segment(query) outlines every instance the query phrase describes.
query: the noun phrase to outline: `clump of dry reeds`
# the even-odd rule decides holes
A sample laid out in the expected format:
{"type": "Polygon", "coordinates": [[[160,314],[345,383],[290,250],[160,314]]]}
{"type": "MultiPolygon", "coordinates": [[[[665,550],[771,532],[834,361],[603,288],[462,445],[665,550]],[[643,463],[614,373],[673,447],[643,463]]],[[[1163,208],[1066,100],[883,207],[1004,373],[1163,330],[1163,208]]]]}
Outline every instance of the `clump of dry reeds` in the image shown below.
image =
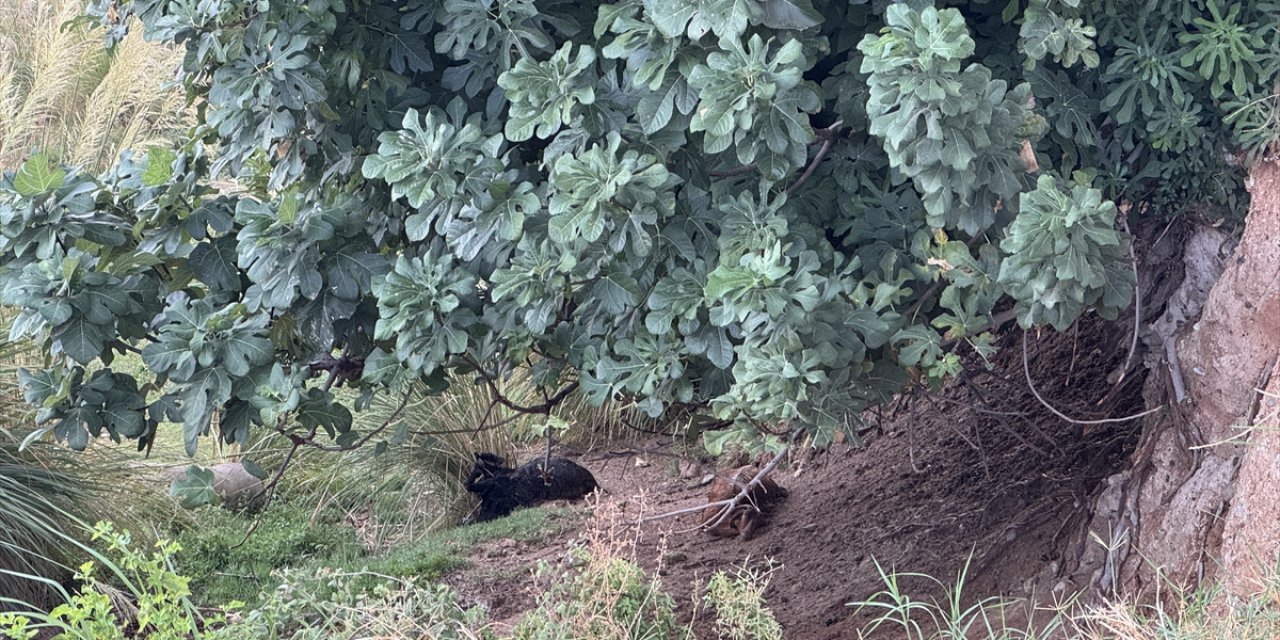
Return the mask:
{"type": "Polygon", "coordinates": [[[80,0],[0,0],[0,169],[12,169],[36,149],[62,161],[95,172],[110,166],[122,150],[165,144],[191,121],[182,90],[173,83],[183,54],[177,49],[143,41],[140,28],[132,29],[129,35],[109,51],[104,46],[104,32],[86,22],[72,22],[84,7],[80,0]]]}

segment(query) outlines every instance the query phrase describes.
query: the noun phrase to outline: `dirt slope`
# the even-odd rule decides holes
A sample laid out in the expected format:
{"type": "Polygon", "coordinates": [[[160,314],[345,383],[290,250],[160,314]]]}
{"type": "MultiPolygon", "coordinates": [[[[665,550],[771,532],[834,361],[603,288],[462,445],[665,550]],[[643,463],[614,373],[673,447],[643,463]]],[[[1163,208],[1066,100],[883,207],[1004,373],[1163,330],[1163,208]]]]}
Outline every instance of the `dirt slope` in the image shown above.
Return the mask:
{"type": "MultiPolygon", "coordinates": [[[[938,394],[902,399],[867,437],[863,447],[838,446],[824,453],[801,452],[777,478],[790,496],[775,507],[768,522],[750,541],[715,539],[697,530],[694,516],[641,525],[636,557],[648,570],[657,571],[689,617],[694,599],[713,571],[767,560],[777,565],[766,597],[790,639],[850,639],[866,620],[845,603],[869,597],[882,587],[874,562],[901,571],[926,573],[951,582],[972,553],[973,561],[968,587],[970,596],[1046,594],[1054,588],[1073,588],[1055,576],[1059,550],[1080,540],[1068,540],[1100,482],[1124,461],[1137,435],[1130,423],[1093,426],[1086,430],[1053,416],[1031,396],[1022,374],[1021,331],[1007,334],[994,372],[979,368],[938,394]]],[[[1112,387],[1105,378],[1126,359],[1122,329],[1094,320],[1067,334],[1029,335],[1032,373],[1041,394],[1070,416],[1101,417],[1100,400],[1110,416],[1129,415],[1141,407],[1139,376],[1112,387]]],[[[677,459],[678,447],[660,439],[648,444],[658,452],[619,458],[589,452],[579,456],[609,493],[603,499],[633,518],[694,506],[706,499],[702,478],[711,465],[677,459]]],[[[471,599],[489,606],[495,619],[513,620],[533,603],[533,590],[513,588],[513,568],[564,556],[574,532],[533,549],[502,541],[477,553],[478,565],[450,580],[471,599]]],[[[695,627],[700,637],[715,638],[707,611],[698,612],[695,627]]],[[[925,594],[938,592],[925,580],[905,579],[902,586],[925,594]]]]}

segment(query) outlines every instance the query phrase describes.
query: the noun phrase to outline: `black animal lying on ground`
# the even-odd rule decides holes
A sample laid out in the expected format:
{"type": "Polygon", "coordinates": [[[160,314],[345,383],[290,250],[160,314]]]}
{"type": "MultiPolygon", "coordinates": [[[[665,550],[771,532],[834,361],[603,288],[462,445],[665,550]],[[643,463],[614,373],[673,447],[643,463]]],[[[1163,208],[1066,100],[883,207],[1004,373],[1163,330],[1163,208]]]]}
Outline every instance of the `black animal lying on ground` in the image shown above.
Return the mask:
{"type": "Polygon", "coordinates": [[[472,515],[463,520],[463,524],[485,521],[508,515],[518,507],[534,505],[549,500],[583,498],[599,486],[594,477],[588,470],[566,458],[551,457],[544,470],[544,458],[540,457],[514,469],[505,466],[505,459],[490,453],[475,453],[476,463],[466,482],[466,489],[480,497],[480,505],[472,515]]]}

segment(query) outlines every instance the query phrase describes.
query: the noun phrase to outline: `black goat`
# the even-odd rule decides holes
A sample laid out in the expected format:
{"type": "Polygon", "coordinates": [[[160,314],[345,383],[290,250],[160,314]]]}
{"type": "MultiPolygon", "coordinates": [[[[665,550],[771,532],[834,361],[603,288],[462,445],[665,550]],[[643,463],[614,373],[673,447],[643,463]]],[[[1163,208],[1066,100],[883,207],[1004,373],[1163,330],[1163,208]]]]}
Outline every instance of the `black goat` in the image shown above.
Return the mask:
{"type": "Polygon", "coordinates": [[[464,519],[463,523],[481,522],[508,515],[518,507],[534,505],[549,500],[583,498],[599,486],[594,477],[588,470],[566,458],[552,457],[544,470],[544,459],[540,457],[514,469],[505,466],[505,459],[490,453],[475,453],[476,463],[466,482],[466,489],[480,497],[480,504],[473,516],[464,519]]]}

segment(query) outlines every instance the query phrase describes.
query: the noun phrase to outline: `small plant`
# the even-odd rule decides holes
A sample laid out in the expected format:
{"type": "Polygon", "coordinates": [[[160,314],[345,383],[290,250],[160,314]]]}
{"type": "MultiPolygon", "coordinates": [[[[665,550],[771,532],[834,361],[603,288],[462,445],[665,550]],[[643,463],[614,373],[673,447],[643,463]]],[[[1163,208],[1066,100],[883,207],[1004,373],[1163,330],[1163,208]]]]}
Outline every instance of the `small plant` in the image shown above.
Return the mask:
{"type": "Polygon", "coordinates": [[[138,637],[166,640],[192,637],[205,623],[190,601],[189,580],[177,573],[172,560],[181,547],[172,541],[157,541],[155,550],[149,556],[130,547],[131,537],[127,531],[116,531],[110,523],[101,522],[94,526],[92,539],[105,545],[105,553],[94,553],[95,559],[82,563],[76,576],[82,586],[81,591],[47,613],[33,612],[0,614],[0,635],[17,640],[30,640],[37,637],[49,637],[43,630],[52,630],[54,640],[108,640],[138,637]],[[129,604],[125,605],[112,595],[111,590],[96,578],[99,564],[106,566],[128,595],[129,604]],[[127,609],[127,615],[121,615],[121,609],[127,609]]]}
{"type": "Polygon", "coordinates": [[[780,640],[784,637],[782,627],[766,605],[763,595],[768,586],[772,569],[750,568],[745,565],[732,576],[723,571],[716,572],[710,580],[704,602],[716,611],[716,626],[722,638],[733,640],[780,640]]]}
{"type": "Polygon", "coordinates": [[[1237,640],[1270,640],[1280,637],[1280,574],[1275,567],[1265,568],[1252,593],[1234,594],[1219,585],[1206,585],[1189,594],[1176,592],[1171,598],[1158,598],[1150,604],[1114,601],[1093,608],[1073,618],[1074,625],[1080,629],[1080,637],[1090,640],[1216,640],[1222,638],[1237,640]]]}
{"type": "Polygon", "coordinates": [[[206,508],[199,513],[200,525],[181,531],[176,538],[182,547],[177,558],[191,577],[192,585],[202,604],[221,604],[234,600],[255,603],[261,591],[269,590],[276,584],[271,572],[281,568],[300,565],[314,558],[322,558],[329,563],[339,562],[358,553],[354,531],[338,522],[336,515],[330,512],[317,513],[296,501],[280,501],[265,511],[255,527],[253,517],[237,515],[215,507],[206,508]],[[252,528],[252,533],[246,541],[246,536],[252,528]]]}
{"type": "MultiPolygon", "coordinates": [[[[538,607],[527,615],[517,626],[513,637],[518,640],[556,640],[567,637],[589,640],[632,640],[689,637],[686,630],[681,629],[675,617],[673,599],[661,590],[661,584],[656,578],[650,579],[635,562],[616,557],[597,557],[580,548],[574,554],[574,561],[582,565],[579,569],[558,574],[562,581],[540,598],[538,607]]],[[[545,577],[556,572],[551,566],[544,563],[539,569],[540,577],[545,577]]]]}
{"type": "Polygon", "coordinates": [[[539,565],[537,577],[542,580],[550,579],[554,584],[539,597],[537,607],[526,615],[514,629],[513,640],[559,640],[566,637],[584,640],[692,639],[691,631],[677,622],[673,599],[662,590],[661,581],[656,577],[648,577],[634,560],[636,538],[631,529],[620,526],[622,516],[614,510],[607,513],[597,513],[595,525],[588,530],[584,544],[572,551],[568,567],[556,567],[544,562],[539,565]]]}
{"type": "Polygon", "coordinates": [[[245,638],[276,638],[294,640],[342,638],[431,638],[435,640],[468,640],[497,637],[487,628],[486,612],[479,607],[465,608],[457,602],[457,594],[445,584],[424,585],[415,579],[403,579],[367,572],[351,573],[322,569],[312,574],[287,570],[281,573],[282,583],[269,593],[259,607],[239,613],[229,624],[204,634],[207,640],[239,640],[245,638]]]}
{"type": "Polygon", "coordinates": [[[882,627],[897,630],[899,637],[908,640],[968,640],[972,638],[987,640],[1035,640],[1055,637],[1066,621],[1059,608],[1048,622],[1040,624],[1030,621],[1021,629],[1009,621],[1008,610],[1018,601],[993,597],[984,598],[966,605],[964,593],[971,557],[959,572],[954,584],[948,585],[928,574],[885,571],[877,561],[875,565],[886,588],[867,599],[847,604],[878,614],[858,632],[858,638],[877,637],[882,627]],[[946,595],[941,603],[936,599],[918,600],[904,590],[900,583],[902,578],[923,579],[941,589],[946,595]]]}

